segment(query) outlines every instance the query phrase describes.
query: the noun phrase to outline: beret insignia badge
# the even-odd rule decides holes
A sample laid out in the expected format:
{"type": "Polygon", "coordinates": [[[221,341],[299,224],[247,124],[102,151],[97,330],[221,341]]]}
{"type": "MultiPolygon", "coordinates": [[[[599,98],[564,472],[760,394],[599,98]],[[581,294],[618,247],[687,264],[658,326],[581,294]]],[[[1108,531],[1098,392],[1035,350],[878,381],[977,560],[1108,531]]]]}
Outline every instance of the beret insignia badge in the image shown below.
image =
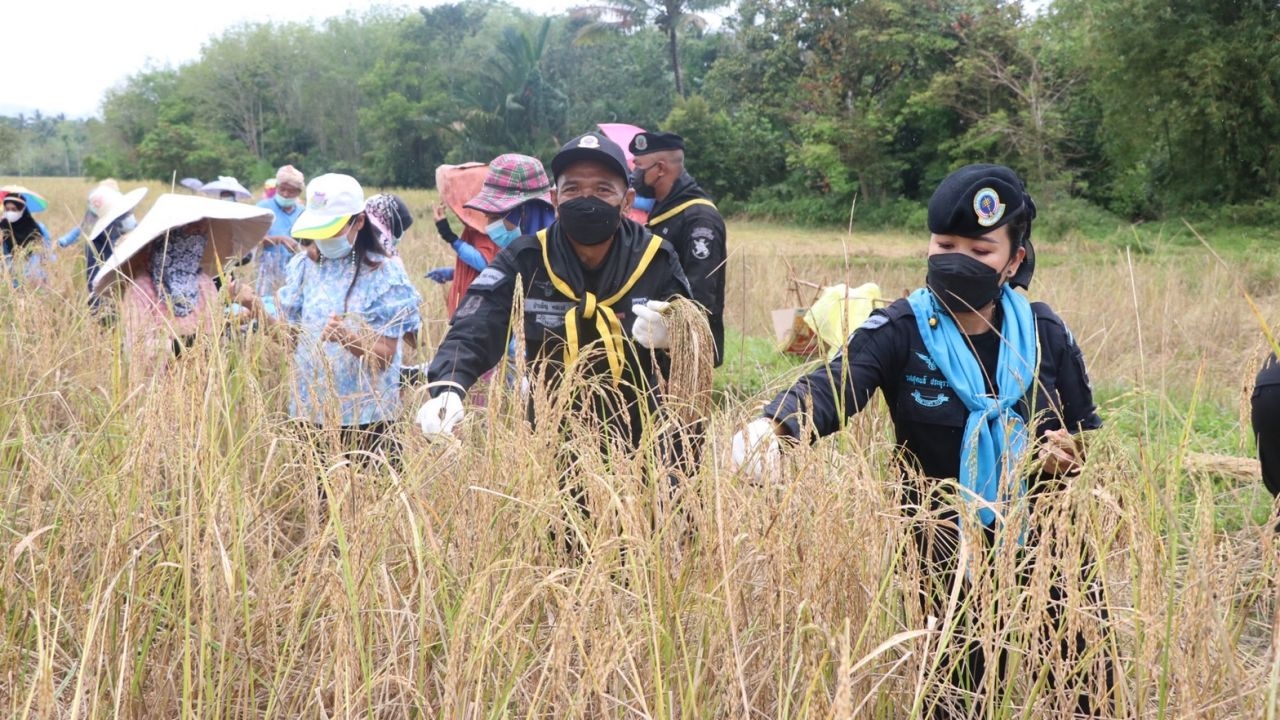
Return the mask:
{"type": "Polygon", "coordinates": [[[987,187],[977,191],[974,196],[973,207],[976,214],[978,224],[983,227],[991,227],[998,223],[1005,213],[1006,205],[1000,202],[1000,197],[994,189],[987,187]]]}

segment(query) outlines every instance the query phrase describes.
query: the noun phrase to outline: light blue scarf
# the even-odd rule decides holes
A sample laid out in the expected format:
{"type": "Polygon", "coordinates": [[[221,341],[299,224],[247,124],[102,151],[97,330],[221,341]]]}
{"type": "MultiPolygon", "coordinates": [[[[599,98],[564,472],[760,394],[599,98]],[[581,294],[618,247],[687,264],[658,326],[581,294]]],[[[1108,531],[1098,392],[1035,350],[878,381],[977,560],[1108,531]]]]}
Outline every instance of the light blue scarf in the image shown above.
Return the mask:
{"type": "MultiPolygon", "coordinates": [[[[918,289],[908,297],[927,351],[970,413],[965,426],[958,482],[968,501],[979,499],[996,506],[1000,500],[1000,486],[1017,487],[1019,499],[1025,492],[1025,479],[1012,477],[1027,446],[1027,424],[1014,408],[1030,389],[1038,368],[1038,346],[1035,318],[1029,302],[1005,284],[1000,299],[1003,317],[995,385],[999,397],[987,397],[982,366],[964,334],[927,288],[918,289]]],[[[989,506],[979,509],[980,521],[989,528],[993,525],[997,515],[989,506]]]]}

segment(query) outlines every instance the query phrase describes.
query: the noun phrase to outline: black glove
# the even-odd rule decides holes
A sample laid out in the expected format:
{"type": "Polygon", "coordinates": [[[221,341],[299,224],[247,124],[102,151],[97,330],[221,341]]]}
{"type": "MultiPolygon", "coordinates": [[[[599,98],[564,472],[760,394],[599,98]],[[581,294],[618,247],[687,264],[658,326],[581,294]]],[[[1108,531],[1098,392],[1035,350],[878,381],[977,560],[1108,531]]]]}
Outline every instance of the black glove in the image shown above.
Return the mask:
{"type": "Polygon", "coordinates": [[[451,246],[456,241],[460,238],[454,232],[450,226],[447,218],[442,218],[436,222],[436,227],[440,237],[447,244],[451,246]]]}

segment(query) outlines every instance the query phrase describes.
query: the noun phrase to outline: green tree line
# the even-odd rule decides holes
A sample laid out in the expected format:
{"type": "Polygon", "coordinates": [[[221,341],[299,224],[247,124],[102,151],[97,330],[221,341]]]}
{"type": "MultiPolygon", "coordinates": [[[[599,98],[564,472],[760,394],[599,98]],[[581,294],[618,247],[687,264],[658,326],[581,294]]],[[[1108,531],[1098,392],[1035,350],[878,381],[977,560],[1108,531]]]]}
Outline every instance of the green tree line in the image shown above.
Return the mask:
{"type": "Polygon", "coordinates": [[[467,2],[420,9],[375,10],[313,24],[285,23],[240,25],[211,40],[192,64],[140,72],[104,97],[100,122],[21,117],[0,122],[0,172],[158,178],[231,174],[253,183],[289,162],[309,173],[347,171],[374,185],[430,187],[436,166],[520,151],[548,159],[561,142],[602,122],[626,122],[685,135],[690,169],[730,210],[748,210],[824,222],[842,222],[856,203],[861,217],[918,212],[919,202],[942,176],[958,164],[979,160],[1009,163],[1048,197],[1074,197],[1132,219],[1264,202],[1280,189],[1280,8],[1274,0],[1052,0],[1034,12],[1018,0],[742,0],[726,9],[727,0],[601,0],[559,16],[542,17],[502,2],[467,2]],[[715,30],[705,20],[713,10],[724,14],[715,30]]]}

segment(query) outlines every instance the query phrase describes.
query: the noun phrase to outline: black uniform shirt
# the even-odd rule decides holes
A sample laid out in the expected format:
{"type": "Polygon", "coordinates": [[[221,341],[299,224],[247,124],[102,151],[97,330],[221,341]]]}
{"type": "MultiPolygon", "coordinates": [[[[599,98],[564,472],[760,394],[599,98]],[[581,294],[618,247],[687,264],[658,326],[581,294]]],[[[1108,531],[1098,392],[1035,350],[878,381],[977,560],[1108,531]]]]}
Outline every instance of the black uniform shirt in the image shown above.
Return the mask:
{"type": "MultiPolygon", "coordinates": [[[[897,443],[904,452],[904,461],[914,464],[925,476],[935,478],[958,478],[963,433],[969,412],[928,354],[908,300],[902,299],[876,312],[851,336],[845,353],[801,379],[766,406],[765,415],[780,421],[788,434],[800,438],[802,413],[810,415],[818,436],[838,431],[845,419],[865,407],[876,390],[882,390],[894,424],[897,443]]],[[[1074,433],[1101,427],[1080,349],[1060,318],[1044,303],[1032,303],[1040,349],[1039,373],[1033,398],[1024,398],[1016,408],[1024,419],[1034,416],[1035,436],[1060,427],[1074,433]]],[[[993,331],[970,337],[987,378],[993,378],[1001,340],[998,333],[993,331]]]]}
{"type": "Polygon", "coordinates": [[[723,318],[725,287],[725,267],[727,255],[725,222],[714,206],[700,203],[689,206],[674,216],[656,224],[652,220],[693,199],[710,199],[707,194],[688,173],[682,173],[667,196],[656,203],[650,214],[649,229],[673,244],[691,286],[692,298],[707,309],[716,349],[715,365],[719,366],[723,360],[724,330],[723,318]]]}
{"type": "MultiPolygon", "coordinates": [[[[516,276],[520,276],[524,294],[524,328],[527,360],[545,362],[540,366],[554,380],[562,370],[566,312],[580,304],[562,293],[553,285],[544,264],[541,246],[536,236],[528,235],[512,241],[471,284],[451,322],[451,326],[426,372],[431,383],[453,383],[466,391],[479,376],[497,364],[507,348],[516,276]]],[[[638,411],[635,405],[637,388],[657,387],[652,352],[629,340],[633,321],[631,306],[651,300],[668,300],[676,296],[688,297],[689,286],[671,244],[665,242],[627,294],[612,305],[627,337],[624,375],[620,388],[633,419],[638,411]]],[[[623,219],[624,226],[603,263],[619,262],[631,250],[623,244],[647,244],[652,234],[633,222],[623,219]]],[[[584,352],[600,338],[594,320],[578,320],[579,348],[584,352]]],[[[583,271],[584,288],[574,288],[581,298],[583,290],[596,292],[605,272],[601,269],[583,271]]],[[[606,358],[595,355],[592,372],[607,377],[610,371],[606,358]]],[[[433,397],[451,388],[443,384],[431,388],[433,397]]]]}
{"type": "Polygon", "coordinates": [[[1264,362],[1257,375],[1255,381],[1255,387],[1259,387],[1280,384],[1280,365],[1274,352],[1273,351],[1264,362]]]}

